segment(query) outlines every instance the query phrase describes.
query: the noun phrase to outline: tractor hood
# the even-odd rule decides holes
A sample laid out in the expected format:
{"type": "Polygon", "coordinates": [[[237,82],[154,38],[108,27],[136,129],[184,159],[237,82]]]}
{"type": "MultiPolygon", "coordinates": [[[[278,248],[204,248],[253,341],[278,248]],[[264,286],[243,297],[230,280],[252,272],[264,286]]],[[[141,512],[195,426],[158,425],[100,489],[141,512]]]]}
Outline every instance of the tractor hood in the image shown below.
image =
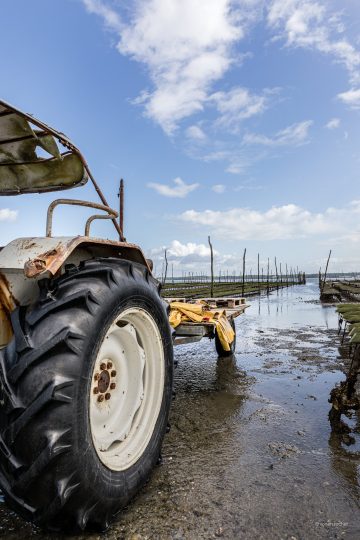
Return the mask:
{"type": "Polygon", "coordinates": [[[18,110],[12,106],[0,100],[0,195],[15,195],[24,193],[45,192],[67,189],[84,184],[88,179],[85,161],[78,150],[65,135],[57,131],[30,115],[18,110]]]}

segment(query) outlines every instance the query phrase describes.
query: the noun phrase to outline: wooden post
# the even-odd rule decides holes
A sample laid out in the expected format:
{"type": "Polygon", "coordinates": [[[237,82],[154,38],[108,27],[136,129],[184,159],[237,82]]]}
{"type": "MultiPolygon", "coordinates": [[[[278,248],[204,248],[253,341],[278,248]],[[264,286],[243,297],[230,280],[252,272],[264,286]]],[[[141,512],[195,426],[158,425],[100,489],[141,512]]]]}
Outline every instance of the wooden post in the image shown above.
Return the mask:
{"type": "Polygon", "coordinates": [[[286,262],[286,283],[288,287],[288,266],[286,262]]]}
{"type": "Polygon", "coordinates": [[[269,259],[268,257],[267,270],[267,294],[269,294],[269,272],[270,268],[269,265],[269,259]]]}
{"type": "Polygon", "coordinates": [[[322,292],[324,288],[326,280],[328,267],[332,251],[331,248],[330,250],[327,261],[325,271],[323,280],[322,284],[321,291],[322,292]]]}
{"type": "Polygon", "coordinates": [[[211,291],[210,295],[212,299],[214,296],[214,282],[213,263],[213,249],[211,241],[210,236],[208,236],[208,241],[210,248],[211,266],[211,291]]]}
{"type": "Polygon", "coordinates": [[[258,284],[259,294],[261,293],[260,282],[260,268],[259,253],[258,254],[258,284]]]}
{"type": "Polygon", "coordinates": [[[163,281],[163,285],[165,285],[167,277],[168,264],[167,255],[167,250],[166,248],[164,252],[165,260],[165,268],[163,281]]]}
{"type": "Polygon", "coordinates": [[[245,282],[245,273],[246,255],[246,248],[244,249],[243,260],[243,268],[242,285],[242,296],[244,296],[245,282]]]}

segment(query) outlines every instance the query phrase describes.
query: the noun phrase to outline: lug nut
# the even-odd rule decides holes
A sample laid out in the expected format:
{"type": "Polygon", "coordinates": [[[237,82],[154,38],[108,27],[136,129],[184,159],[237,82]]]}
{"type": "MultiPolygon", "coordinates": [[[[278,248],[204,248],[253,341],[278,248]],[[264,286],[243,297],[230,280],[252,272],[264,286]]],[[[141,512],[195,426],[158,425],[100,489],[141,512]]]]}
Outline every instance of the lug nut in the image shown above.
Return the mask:
{"type": "Polygon", "coordinates": [[[113,390],[116,388],[116,383],[111,383],[110,385],[110,389],[113,390]]]}
{"type": "Polygon", "coordinates": [[[99,388],[98,387],[94,387],[93,392],[94,394],[98,394],[99,392],[99,388]]]}
{"type": "Polygon", "coordinates": [[[98,374],[97,372],[94,376],[94,380],[97,381],[99,380],[100,376],[99,372],[98,374]]]}
{"type": "Polygon", "coordinates": [[[107,369],[111,369],[113,365],[112,362],[108,362],[107,365],[107,369]]]}
{"type": "Polygon", "coordinates": [[[101,370],[105,370],[106,368],[106,364],[105,363],[101,363],[100,368],[101,370]]]}
{"type": "Polygon", "coordinates": [[[106,393],[105,395],[105,399],[108,400],[111,398],[111,394],[110,393],[106,393]]]}
{"type": "Polygon", "coordinates": [[[112,372],[111,370],[111,377],[115,377],[117,373],[116,372],[114,369],[112,372]]]}
{"type": "Polygon", "coordinates": [[[101,394],[99,395],[97,400],[99,401],[97,402],[102,402],[104,399],[104,395],[101,394]]]}

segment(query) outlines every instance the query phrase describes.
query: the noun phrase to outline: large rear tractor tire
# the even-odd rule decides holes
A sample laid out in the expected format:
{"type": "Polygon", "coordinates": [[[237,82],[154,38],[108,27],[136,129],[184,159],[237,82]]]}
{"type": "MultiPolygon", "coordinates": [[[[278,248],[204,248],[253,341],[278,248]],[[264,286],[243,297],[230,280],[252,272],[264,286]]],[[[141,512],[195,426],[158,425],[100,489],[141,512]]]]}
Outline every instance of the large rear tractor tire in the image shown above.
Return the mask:
{"type": "Polygon", "coordinates": [[[164,435],[166,431],[172,394],[173,360],[172,339],[166,310],[158,292],[158,283],[142,265],[117,259],[96,259],[71,267],[58,279],[41,281],[38,302],[27,308],[18,308],[13,314],[14,337],[8,346],[0,352],[0,485],[10,506],[24,518],[48,530],[106,529],[113,518],[131,499],[146,482],[159,459],[164,435]]]}

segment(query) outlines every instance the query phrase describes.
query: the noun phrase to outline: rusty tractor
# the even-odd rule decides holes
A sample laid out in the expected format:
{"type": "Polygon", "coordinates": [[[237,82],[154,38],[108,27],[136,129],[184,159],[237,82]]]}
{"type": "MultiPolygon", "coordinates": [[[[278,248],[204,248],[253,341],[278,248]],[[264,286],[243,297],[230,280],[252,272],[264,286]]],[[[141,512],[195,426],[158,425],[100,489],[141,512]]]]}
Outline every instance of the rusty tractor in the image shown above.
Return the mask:
{"type": "Polygon", "coordinates": [[[110,208],[80,151],[65,135],[5,102],[0,101],[0,195],[15,195],[67,190],[91,182],[100,198],[100,203],[60,198],[49,205],[45,237],[15,239],[0,249],[0,486],[9,505],[24,518],[48,530],[104,529],[145,483],[159,460],[163,439],[167,429],[173,378],[173,342],[166,305],[160,297],[158,281],[152,276],[151,265],[138,246],[126,242],[122,228],[122,214],[110,208]],[[53,212],[59,205],[75,205],[89,207],[97,212],[86,221],[83,235],[72,237],[54,237],[52,231],[53,212]],[[90,232],[93,220],[112,219],[118,237],[116,241],[93,238],[90,232]]]}

